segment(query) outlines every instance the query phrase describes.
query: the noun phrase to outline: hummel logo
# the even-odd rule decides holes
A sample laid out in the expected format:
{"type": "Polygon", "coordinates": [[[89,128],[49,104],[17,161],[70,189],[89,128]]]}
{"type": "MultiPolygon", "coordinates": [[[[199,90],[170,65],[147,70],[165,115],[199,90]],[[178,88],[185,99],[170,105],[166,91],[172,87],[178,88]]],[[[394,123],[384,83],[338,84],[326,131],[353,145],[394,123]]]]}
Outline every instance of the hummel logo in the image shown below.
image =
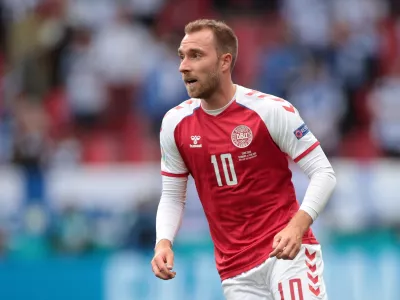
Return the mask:
{"type": "Polygon", "coordinates": [[[190,147],[193,148],[198,148],[202,147],[202,144],[198,144],[198,141],[202,138],[199,136],[191,136],[191,140],[193,141],[193,144],[190,144],[190,147]]]}
{"type": "Polygon", "coordinates": [[[193,141],[193,145],[194,143],[196,146],[197,142],[202,138],[199,136],[191,136],[191,140],[193,141]]]}

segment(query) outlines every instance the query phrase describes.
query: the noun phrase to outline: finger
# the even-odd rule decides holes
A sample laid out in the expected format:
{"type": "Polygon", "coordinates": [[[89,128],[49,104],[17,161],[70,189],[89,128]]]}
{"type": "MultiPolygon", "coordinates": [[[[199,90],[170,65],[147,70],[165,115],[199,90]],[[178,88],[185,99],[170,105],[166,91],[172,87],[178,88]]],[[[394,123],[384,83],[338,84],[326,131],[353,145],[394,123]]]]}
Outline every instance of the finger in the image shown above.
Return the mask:
{"type": "Polygon", "coordinates": [[[274,257],[280,253],[282,251],[277,248],[276,248],[270,253],[269,257],[271,258],[274,257]]]}
{"type": "Polygon", "coordinates": [[[153,273],[155,274],[159,272],[160,272],[160,271],[156,264],[155,263],[154,258],[151,262],[151,265],[153,273]]]}
{"type": "Polygon", "coordinates": [[[162,274],[158,267],[154,264],[152,264],[152,270],[155,275],[155,276],[159,277],[163,275],[162,274]]]}
{"type": "Polygon", "coordinates": [[[168,279],[168,276],[166,274],[162,273],[160,269],[158,267],[154,260],[152,262],[152,270],[156,277],[157,277],[164,280],[168,279]]]}
{"type": "Polygon", "coordinates": [[[162,256],[156,256],[154,260],[161,273],[162,273],[166,275],[170,278],[173,278],[175,275],[168,269],[166,264],[162,256]]]}
{"type": "Polygon", "coordinates": [[[280,259],[288,259],[289,257],[289,255],[295,246],[295,244],[290,242],[290,240],[287,245],[284,247],[282,252],[277,255],[277,258],[280,259]]]}
{"type": "Polygon", "coordinates": [[[166,259],[166,267],[170,270],[172,270],[174,266],[174,255],[172,251],[168,253],[167,252],[166,259]]]}
{"type": "Polygon", "coordinates": [[[282,252],[285,247],[287,246],[288,240],[286,239],[281,239],[281,240],[274,250],[270,253],[270,257],[273,257],[277,255],[281,252],[282,252]]]}
{"type": "Polygon", "coordinates": [[[300,250],[300,246],[298,245],[295,246],[297,247],[294,247],[289,255],[289,259],[293,260],[296,257],[300,250]]]}
{"type": "Polygon", "coordinates": [[[279,234],[275,236],[273,242],[272,248],[275,249],[278,245],[281,239],[281,237],[279,234]]]}
{"type": "Polygon", "coordinates": [[[281,237],[279,234],[275,236],[273,241],[273,245],[272,246],[273,250],[270,254],[270,257],[272,257],[279,253],[280,251],[280,250],[276,248],[278,247],[280,240],[281,242],[281,237]]]}
{"type": "Polygon", "coordinates": [[[168,280],[174,278],[176,273],[175,272],[171,272],[174,274],[171,276],[168,274],[166,274],[159,270],[158,266],[154,264],[154,266],[152,266],[153,272],[155,275],[157,277],[163,280],[168,280]]]}

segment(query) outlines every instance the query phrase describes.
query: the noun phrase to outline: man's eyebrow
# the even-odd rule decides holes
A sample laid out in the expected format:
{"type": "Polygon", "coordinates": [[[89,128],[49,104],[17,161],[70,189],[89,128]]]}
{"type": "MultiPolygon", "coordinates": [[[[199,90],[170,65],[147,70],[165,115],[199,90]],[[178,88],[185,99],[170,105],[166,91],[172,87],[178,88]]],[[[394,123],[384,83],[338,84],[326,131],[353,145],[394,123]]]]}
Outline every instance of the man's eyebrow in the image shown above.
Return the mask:
{"type": "MultiPolygon", "coordinates": [[[[191,48],[186,52],[193,53],[204,53],[204,51],[202,49],[198,48],[191,48]]],[[[183,52],[179,47],[178,52],[179,55],[183,54],[183,52]]]]}

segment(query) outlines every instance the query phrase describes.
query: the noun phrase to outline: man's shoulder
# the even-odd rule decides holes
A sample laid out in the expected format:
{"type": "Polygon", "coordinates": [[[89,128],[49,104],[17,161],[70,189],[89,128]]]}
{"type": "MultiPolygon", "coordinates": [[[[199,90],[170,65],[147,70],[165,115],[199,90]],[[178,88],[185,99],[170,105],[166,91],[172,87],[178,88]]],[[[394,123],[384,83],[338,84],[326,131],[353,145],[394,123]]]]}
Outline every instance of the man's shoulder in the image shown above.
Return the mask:
{"type": "Polygon", "coordinates": [[[195,110],[199,108],[200,106],[201,101],[200,99],[190,98],[192,99],[187,100],[172,108],[166,113],[163,119],[163,127],[167,126],[170,127],[176,127],[184,118],[193,114],[195,110]]]}
{"type": "Polygon", "coordinates": [[[284,104],[292,107],[290,103],[285,100],[274,95],[269,94],[256,90],[240,86],[239,88],[239,92],[237,97],[236,102],[260,114],[264,115],[274,111],[277,109],[281,109],[284,104]]]}

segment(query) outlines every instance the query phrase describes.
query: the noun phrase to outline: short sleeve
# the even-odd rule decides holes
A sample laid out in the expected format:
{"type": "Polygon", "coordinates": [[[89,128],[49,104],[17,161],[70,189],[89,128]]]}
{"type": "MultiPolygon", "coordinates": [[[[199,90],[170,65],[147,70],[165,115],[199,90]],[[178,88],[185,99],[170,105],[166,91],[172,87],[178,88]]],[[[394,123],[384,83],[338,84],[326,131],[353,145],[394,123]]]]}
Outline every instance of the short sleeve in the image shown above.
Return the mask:
{"type": "Polygon", "coordinates": [[[299,161],[319,145],[318,141],[307,126],[301,117],[297,109],[295,109],[288,101],[281,100],[281,102],[276,102],[271,108],[272,111],[269,113],[269,117],[266,123],[271,136],[280,149],[289,156],[297,163],[299,161]]]}
{"type": "Polygon", "coordinates": [[[189,172],[180,154],[176,144],[174,133],[175,127],[168,119],[164,118],[161,129],[160,134],[161,160],[161,174],[166,176],[177,177],[184,177],[188,176],[189,172]]]}

